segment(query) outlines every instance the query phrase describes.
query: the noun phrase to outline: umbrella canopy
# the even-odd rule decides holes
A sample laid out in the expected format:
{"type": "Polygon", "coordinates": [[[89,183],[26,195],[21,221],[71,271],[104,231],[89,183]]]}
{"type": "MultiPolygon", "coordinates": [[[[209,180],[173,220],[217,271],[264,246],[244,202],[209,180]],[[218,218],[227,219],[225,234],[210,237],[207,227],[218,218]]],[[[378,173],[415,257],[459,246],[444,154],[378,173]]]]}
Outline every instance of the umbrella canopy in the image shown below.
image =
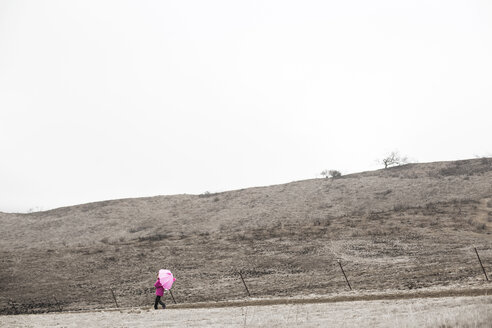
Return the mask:
{"type": "Polygon", "coordinates": [[[163,269],[159,270],[158,277],[161,284],[164,288],[164,289],[168,290],[172,288],[173,282],[177,279],[175,278],[174,278],[172,273],[168,270],[163,269]]]}

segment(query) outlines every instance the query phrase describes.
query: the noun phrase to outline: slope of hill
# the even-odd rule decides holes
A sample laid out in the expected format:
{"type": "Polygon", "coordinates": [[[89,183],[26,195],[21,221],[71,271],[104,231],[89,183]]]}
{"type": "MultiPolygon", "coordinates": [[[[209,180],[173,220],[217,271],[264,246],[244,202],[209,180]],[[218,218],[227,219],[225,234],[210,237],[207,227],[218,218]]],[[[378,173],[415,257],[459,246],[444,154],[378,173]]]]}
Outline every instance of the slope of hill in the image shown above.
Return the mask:
{"type": "Polygon", "coordinates": [[[354,289],[363,291],[400,290],[428,287],[481,284],[483,276],[472,246],[477,245],[487,270],[492,270],[492,157],[462,161],[413,164],[381,170],[349,175],[336,179],[316,179],[214,194],[163,196],[105,201],[28,214],[0,214],[0,309],[2,313],[33,312],[50,309],[77,309],[112,306],[112,288],[121,306],[151,304],[155,276],[159,268],[169,268],[178,277],[173,292],[177,302],[226,300],[244,297],[245,291],[236,271],[241,270],[252,295],[256,297],[333,293],[347,288],[336,259],[340,259],[354,289]]]}

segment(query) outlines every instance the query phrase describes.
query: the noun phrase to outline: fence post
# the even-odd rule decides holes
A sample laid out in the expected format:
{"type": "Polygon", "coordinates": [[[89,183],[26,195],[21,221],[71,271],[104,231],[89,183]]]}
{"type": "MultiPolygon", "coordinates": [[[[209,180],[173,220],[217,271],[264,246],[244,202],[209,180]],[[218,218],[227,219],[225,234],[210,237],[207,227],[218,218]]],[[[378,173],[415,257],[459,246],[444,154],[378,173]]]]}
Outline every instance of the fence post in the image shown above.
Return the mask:
{"type": "Polygon", "coordinates": [[[478,259],[481,267],[485,276],[485,277],[487,281],[489,280],[484,267],[483,266],[483,265],[477,250],[475,246],[474,245],[474,249],[478,259]]]}
{"type": "Polygon", "coordinates": [[[18,314],[17,307],[16,309],[14,301],[10,298],[9,299],[9,303],[12,308],[13,308],[14,312],[14,314],[18,314]]]}
{"type": "Polygon", "coordinates": [[[352,288],[346,275],[342,266],[340,259],[337,259],[337,261],[345,278],[345,279],[350,290],[352,290],[352,288]]]}
{"type": "Polygon", "coordinates": [[[55,303],[58,307],[60,312],[62,312],[62,307],[60,303],[58,301],[54,295],[53,296],[53,297],[55,301],[55,303]]]}
{"type": "Polygon", "coordinates": [[[238,272],[243,283],[248,294],[248,296],[252,297],[251,296],[249,290],[247,287],[247,286],[243,278],[241,271],[238,272]]]}
{"type": "Polygon", "coordinates": [[[117,308],[119,308],[119,306],[117,302],[116,298],[112,289],[113,288],[110,288],[113,298],[117,308]]]}

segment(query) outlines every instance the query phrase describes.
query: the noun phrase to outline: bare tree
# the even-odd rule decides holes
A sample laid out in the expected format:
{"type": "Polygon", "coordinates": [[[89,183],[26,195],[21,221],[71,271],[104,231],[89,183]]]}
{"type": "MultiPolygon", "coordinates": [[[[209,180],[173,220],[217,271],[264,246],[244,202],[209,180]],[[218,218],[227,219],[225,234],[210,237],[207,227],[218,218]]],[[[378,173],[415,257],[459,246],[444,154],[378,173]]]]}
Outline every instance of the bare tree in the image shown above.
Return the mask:
{"type": "Polygon", "coordinates": [[[381,160],[381,162],[384,166],[385,169],[391,166],[396,166],[406,164],[408,163],[408,159],[405,155],[404,157],[400,155],[397,151],[393,151],[387,156],[381,160]]]}

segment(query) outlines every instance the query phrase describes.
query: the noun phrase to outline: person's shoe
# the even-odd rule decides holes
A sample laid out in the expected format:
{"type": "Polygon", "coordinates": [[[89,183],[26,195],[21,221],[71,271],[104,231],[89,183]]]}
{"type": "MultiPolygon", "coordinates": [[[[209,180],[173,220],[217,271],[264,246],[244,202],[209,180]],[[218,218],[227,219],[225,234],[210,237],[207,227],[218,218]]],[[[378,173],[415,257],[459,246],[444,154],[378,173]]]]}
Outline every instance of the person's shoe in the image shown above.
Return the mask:
{"type": "Polygon", "coordinates": [[[166,310],[166,305],[165,304],[162,305],[164,310],[165,308],[166,310]]]}

